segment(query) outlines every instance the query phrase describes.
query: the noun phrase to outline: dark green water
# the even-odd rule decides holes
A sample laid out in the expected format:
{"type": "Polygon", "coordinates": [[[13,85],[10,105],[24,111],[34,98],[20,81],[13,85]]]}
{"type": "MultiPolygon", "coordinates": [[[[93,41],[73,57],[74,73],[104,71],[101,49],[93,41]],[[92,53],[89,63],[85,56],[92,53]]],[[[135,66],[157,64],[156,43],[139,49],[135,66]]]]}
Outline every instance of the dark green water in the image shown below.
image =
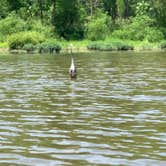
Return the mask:
{"type": "Polygon", "coordinates": [[[66,55],[8,55],[0,55],[0,165],[28,165],[33,166],[78,165],[145,165],[166,165],[166,52],[154,53],[134,53],[117,53],[77,55],[75,59],[78,70],[78,78],[74,81],[70,80],[68,73],[68,69],[70,65],[70,58],[66,55]]]}

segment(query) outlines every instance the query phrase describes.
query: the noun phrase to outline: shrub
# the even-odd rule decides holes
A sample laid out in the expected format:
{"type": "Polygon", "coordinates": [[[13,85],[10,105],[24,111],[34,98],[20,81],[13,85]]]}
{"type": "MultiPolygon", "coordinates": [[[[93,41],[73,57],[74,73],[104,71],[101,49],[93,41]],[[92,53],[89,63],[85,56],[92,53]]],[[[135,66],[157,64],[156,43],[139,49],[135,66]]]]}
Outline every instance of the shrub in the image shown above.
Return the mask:
{"type": "Polygon", "coordinates": [[[33,31],[28,31],[26,32],[20,32],[12,35],[8,37],[9,48],[12,49],[23,49],[24,46],[28,44],[38,45],[36,44],[40,43],[44,41],[44,36],[37,32],[33,31]]]}
{"type": "Polygon", "coordinates": [[[131,18],[127,19],[122,18],[119,18],[115,19],[112,25],[114,31],[115,30],[124,29],[126,25],[132,24],[131,23],[132,18],[131,20],[131,18]]]}
{"type": "Polygon", "coordinates": [[[119,42],[115,43],[113,43],[114,45],[117,49],[118,50],[127,51],[128,50],[132,50],[135,48],[133,46],[125,43],[119,42]]]}
{"type": "Polygon", "coordinates": [[[30,20],[29,22],[28,20],[27,26],[30,31],[35,31],[40,33],[46,36],[47,36],[47,38],[55,37],[56,34],[55,33],[54,27],[50,25],[47,25],[47,26],[41,23],[41,21],[37,20],[30,20]]]}
{"type": "Polygon", "coordinates": [[[23,47],[23,49],[27,51],[27,53],[32,53],[37,47],[31,43],[27,43],[29,44],[25,44],[23,47]]]}
{"type": "Polygon", "coordinates": [[[97,42],[92,42],[88,44],[87,47],[89,50],[99,50],[100,48],[101,43],[97,42]]]}
{"type": "Polygon", "coordinates": [[[7,42],[4,42],[0,43],[0,48],[8,48],[8,43],[7,42]]]}
{"type": "Polygon", "coordinates": [[[84,32],[84,17],[83,19],[81,13],[82,15],[81,5],[79,5],[79,1],[73,0],[58,0],[56,4],[56,11],[54,16],[52,20],[52,22],[55,27],[57,34],[65,39],[69,40],[82,39],[84,32]]]}
{"type": "Polygon", "coordinates": [[[151,9],[152,9],[149,2],[146,2],[143,0],[142,1],[137,3],[136,6],[136,15],[139,16],[144,15],[148,15],[148,12],[149,14],[151,9]]]}
{"type": "Polygon", "coordinates": [[[166,28],[164,27],[160,27],[160,29],[164,36],[164,39],[166,39],[166,28]]]}
{"type": "Polygon", "coordinates": [[[90,50],[95,50],[106,51],[121,50],[125,51],[128,50],[133,50],[134,48],[133,46],[120,42],[112,42],[108,43],[102,42],[93,42],[91,43],[86,47],[90,50]]]}
{"type": "Polygon", "coordinates": [[[86,37],[91,40],[95,41],[96,40],[101,40],[105,39],[105,38],[107,35],[109,31],[109,26],[108,28],[107,22],[108,16],[105,14],[101,13],[97,16],[94,16],[94,18],[92,18],[92,20],[88,23],[87,28],[86,37]]]}
{"type": "Polygon", "coordinates": [[[27,29],[26,22],[20,18],[14,15],[11,15],[6,18],[1,20],[0,21],[0,32],[1,40],[5,40],[5,39],[7,35],[11,35],[11,34],[26,30],[27,29]]]}
{"type": "Polygon", "coordinates": [[[107,44],[100,45],[99,50],[102,51],[111,51],[115,50],[115,48],[112,44],[106,43],[107,44]]]}
{"type": "Polygon", "coordinates": [[[90,50],[95,50],[106,51],[110,51],[114,50],[114,49],[113,45],[109,43],[99,42],[90,42],[92,43],[88,44],[87,48],[90,50]]]}
{"type": "Polygon", "coordinates": [[[115,38],[126,39],[130,40],[139,41],[148,40],[150,42],[157,42],[161,41],[164,37],[164,36],[160,29],[155,28],[154,25],[155,21],[149,17],[144,15],[142,16],[136,16],[136,17],[131,19],[131,23],[129,24],[124,25],[121,29],[115,30],[112,34],[113,37],[115,38]]]}
{"type": "Polygon", "coordinates": [[[128,34],[124,31],[126,30],[118,29],[120,30],[115,30],[112,34],[113,39],[114,38],[123,39],[128,39],[128,34]]]}
{"type": "Polygon", "coordinates": [[[38,47],[39,53],[53,53],[56,52],[54,53],[59,53],[61,49],[61,47],[59,43],[55,40],[49,40],[40,44],[38,44],[38,47]]]}
{"type": "Polygon", "coordinates": [[[161,42],[161,47],[162,49],[166,49],[166,41],[162,41],[164,42],[161,42]]]}
{"type": "Polygon", "coordinates": [[[163,34],[159,29],[155,28],[148,28],[147,30],[147,34],[146,39],[150,42],[158,42],[164,39],[164,35],[163,34]]]}

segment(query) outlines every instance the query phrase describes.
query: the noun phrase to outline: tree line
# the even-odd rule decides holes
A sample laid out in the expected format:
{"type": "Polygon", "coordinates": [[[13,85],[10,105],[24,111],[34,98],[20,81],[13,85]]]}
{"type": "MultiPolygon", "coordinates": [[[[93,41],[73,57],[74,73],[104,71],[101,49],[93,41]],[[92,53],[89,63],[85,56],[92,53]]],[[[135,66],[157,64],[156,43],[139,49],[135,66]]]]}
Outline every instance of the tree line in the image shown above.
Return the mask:
{"type": "MultiPolygon", "coordinates": [[[[157,38],[159,35],[159,39],[155,39],[153,41],[162,40],[166,37],[166,0],[13,0],[0,0],[0,37],[3,36],[3,27],[4,22],[10,22],[8,18],[14,17],[10,21],[14,19],[18,19],[13,24],[17,24],[18,20],[23,20],[29,28],[32,27],[36,20],[42,24],[40,25],[47,29],[51,28],[51,32],[53,37],[62,38],[66,40],[76,39],[74,40],[82,39],[86,38],[92,40],[102,40],[109,34],[116,38],[126,38],[133,40],[142,40],[150,38],[151,34],[155,33],[157,38]],[[146,31],[142,29],[145,28],[147,33],[146,37],[140,37],[146,31]],[[149,29],[152,32],[149,34],[149,29]]],[[[20,30],[18,24],[17,26],[13,25],[14,26],[20,30]]],[[[12,23],[8,24],[12,27],[12,23]]],[[[20,26],[22,25],[20,22],[20,26]]]]}

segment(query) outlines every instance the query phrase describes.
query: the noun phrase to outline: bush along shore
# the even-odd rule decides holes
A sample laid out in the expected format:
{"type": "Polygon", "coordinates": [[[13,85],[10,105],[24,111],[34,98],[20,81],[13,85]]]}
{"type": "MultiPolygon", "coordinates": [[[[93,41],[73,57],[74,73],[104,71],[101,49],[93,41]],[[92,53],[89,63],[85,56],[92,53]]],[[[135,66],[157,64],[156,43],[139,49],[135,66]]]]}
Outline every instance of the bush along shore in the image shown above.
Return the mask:
{"type": "Polygon", "coordinates": [[[133,18],[126,20],[122,20],[112,23],[113,29],[114,30],[110,30],[108,24],[109,20],[106,14],[99,11],[92,19],[87,26],[87,29],[83,39],[79,40],[68,40],[59,36],[55,33],[54,29],[51,25],[47,26],[38,21],[34,24],[33,19],[31,22],[27,22],[16,15],[12,15],[0,21],[0,44],[1,52],[8,50],[13,53],[23,52],[30,53],[48,53],[52,54],[62,52],[68,52],[72,44],[72,50],[75,52],[100,51],[116,51],[139,50],[160,50],[166,48],[166,41],[165,39],[166,33],[165,29],[158,29],[153,25],[155,21],[147,16],[137,16],[133,18]]]}
{"type": "Polygon", "coordinates": [[[100,51],[123,51],[134,50],[138,51],[145,50],[161,50],[166,49],[166,40],[162,40],[159,42],[150,42],[147,40],[137,41],[131,40],[117,39],[109,36],[102,40],[92,41],[93,40],[69,41],[62,39],[49,38],[47,39],[45,35],[36,31],[26,31],[24,32],[20,32],[14,33],[7,37],[7,42],[0,43],[1,52],[8,50],[12,53],[26,53],[33,54],[31,53],[49,54],[53,54],[63,52],[68,52],[72,49],[73,52],[79,52],[100,51]]]}
{"type": "Polygon", "coordinates": [[[29,33],[24,35],[22,34],[11,36],[8,41],[8,43],[1,43],[0,47],[0,51],[2,52],[19,53],[25,53],[32,54],[36,53],[43,54],[57,54],[61,52],[67,52],[65,53],[71,52],[71,48],[73,53],[74,52],[82,52],[101,51],[132,51],[153,51],[166,50],[166,41],[162,41],[157,43],[151,43],[147,41],[132,41],[115,39],[110,41],[106,40],[100,41],[92,41],[88,40],[78,41],[62,41],[55,39],[44,40],[44,38],[39,34],[35,32],[31,32],[29,33]],[[34,35],[35,33],[35,40],[33,35],[33,37],[32,38],[32,34],[34,35]]]}
{"type": "Polygon", "coordinates": [[[153,1],[141,0],[130,1],[118,0],[93,0],[89,1],[77,0],[67,0],[45,1],[34,1],[33,4],[31,2],[23,0],[17,0],[13,1],[5,0],[0,2],[0,52],[9,51],[13,53],[23,52],[28,53],[53,54],[70,51],[71,49],[75,52],[104,51],[121,51],[159,50],[166,49],[166,1],[160,0],[153,1]]]}

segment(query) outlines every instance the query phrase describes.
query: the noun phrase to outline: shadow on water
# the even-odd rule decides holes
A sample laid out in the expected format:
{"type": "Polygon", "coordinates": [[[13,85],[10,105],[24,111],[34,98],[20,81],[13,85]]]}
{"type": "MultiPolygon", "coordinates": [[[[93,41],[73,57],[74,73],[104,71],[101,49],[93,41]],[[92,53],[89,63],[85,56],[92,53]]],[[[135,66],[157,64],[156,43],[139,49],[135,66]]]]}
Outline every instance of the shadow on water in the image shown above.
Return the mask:
{"type": "Polygon", "coordinates": [[[26,55],[18,55],[12,56],[0,55],[0,165],[86,165],[92,164],[97,165],[166,165],[166,135],[165,131],[166,109],[166,63],[166,57],[164,52],[156,53],[140,53],[128,52],[126,53],[105,53],[77,55],[75,60],[78,68],[78,76],[76,80],[71,80],[68,73],[68,69],[70,64],[70,57],[64,55],[60,56],[26,55]]]}

